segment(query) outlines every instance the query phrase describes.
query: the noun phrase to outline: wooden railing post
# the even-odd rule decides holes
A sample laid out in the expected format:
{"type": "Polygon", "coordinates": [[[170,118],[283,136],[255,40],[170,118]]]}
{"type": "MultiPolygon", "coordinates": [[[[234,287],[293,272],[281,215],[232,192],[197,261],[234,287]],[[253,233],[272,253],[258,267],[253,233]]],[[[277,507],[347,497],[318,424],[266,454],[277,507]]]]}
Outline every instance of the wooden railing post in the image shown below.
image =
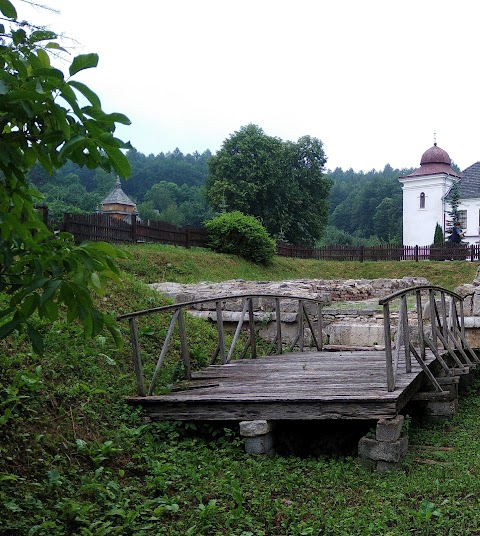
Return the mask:
{"type": "Polygon", "coordinates": [[[282,345],[282,336],[281,317],[280,300],[277,296],[275,299],[275,305],[276,327],[277,349],[278,354],[282,354],[283,350],[282,345]]]}
{"type": "Polygon", "coordinates": [[[298,305],[298,310],[299,332],[299,346],[300,352],[304,352],[304,311],[303,300],[299,300],[298,305]]]}
{"type": "Polygon", "coordinates": [[[403,332],[405,358],[406,372],[411,374],[411,364],[410,341],[410,335],[408,321],[408,308],[407,304],[406,295],[402,296],[401,308],[403,332]]]}
{"type": "Polygon", "coordinates": [[[226,363],[225,348],[224,338],[223,321],[221,302],[217,300],[215,303],[216,307],[217,323],[218,343],[219,347],[220,361],[222,365],[226,363]]]}
{"type": "Polygon", "coordinates": [[[250,340],[251,354],[252,358],[257,358],[256,343],[256,338],[254,318],[253,303],[253,298],[249,296],[248,301],[249,325],[250,336],[250,340]]]}
{"type": "Polygon", "coordinates": [[[186,336],[185,324],[184,319],[184,313],[182,308],[179,308],[179,312],[178,321],[179,331],[181,346],[181,350],[182,358],[184,363],[185,371],[185,376],[187,380],[191,380],[192,377],[191,372],[191,368],[186,336]]]}
{"type": "Polygon", "coordinates": [[[323,326],[322,309],[322,305],[318,302],[317,309],[317,329],[318,331],[317,336],[318,334],[319,351],[323,351],[323,326]]]}
{"type": "Polygon", "coordinates": [[[136,376],[137,380],[137,389],[138,395],[142,397],[146,396],[145,385],[144,387],[143,370],[139,346],[135,322],[135,318],[131,318],[129,321],[131,340],[133,352],[133,363],[136,376]]]}
{"type": "Polygon", "coordinates": [[[419,333],[420,355],[423,360],[425,360],[426,356],[425,336],[423,322],[423,315],[422,306],[421,293],[418,289],[416,292],[416,301],[417,321],[419,333]]]}
{"type": "Polygon", "coordinates": [[[415,262],[418,262],[419,260],[419,246],[417,245],[415,245],[415,262]]]}
{"type": "Polygon", "coordinates": [[[389,304],[388,302],[383,305],[383,315],[384,329],[385,345],[386,365],[387,385],[387,389],[390,393],[395,390],[395,382],[393,370],[392,356],[391,339],[390,316],[389,304]]]}

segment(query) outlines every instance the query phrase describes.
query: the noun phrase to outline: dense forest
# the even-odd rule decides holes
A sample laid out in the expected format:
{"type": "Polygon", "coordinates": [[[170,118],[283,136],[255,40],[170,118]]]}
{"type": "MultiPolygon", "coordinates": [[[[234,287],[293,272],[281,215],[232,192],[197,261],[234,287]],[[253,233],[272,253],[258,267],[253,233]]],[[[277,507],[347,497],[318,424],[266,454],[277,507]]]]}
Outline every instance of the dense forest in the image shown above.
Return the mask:
{"type": "MultiPolygon", "coordinates": [[[[319,245],[340,244],[370,245],[384,243],[402,243],[402,192],[398,177],[413,171],[409,169],[393,169],[388,163],[382,171],[356,172],[351,169],[344,171],[340,168],[325,171],[327,175],[333,182],[329,198],[330,213],[328,225],[319,245]]],[[[202,153],[184,154],[177,148],[173,152],[145,155],[133,148],[126,154],[132,167],[132,174],[127,181],[122,181],[122,188],[129,197],[136,202],[141,219],[160,219],[181,226],[196,226],[215,215],[206,202],[205,185],[208,175],[208,161],[213,154],[208,150],[202,153]]],[[[64,212],[79,213],[96,212],[102,199],[114,188],[116,176],[101,170],[92,170],[69,163],[49,176],[39,165],[30,170],[29,178],[33,184],[45,197],[52,218],[61,218],[64,212]]]]}

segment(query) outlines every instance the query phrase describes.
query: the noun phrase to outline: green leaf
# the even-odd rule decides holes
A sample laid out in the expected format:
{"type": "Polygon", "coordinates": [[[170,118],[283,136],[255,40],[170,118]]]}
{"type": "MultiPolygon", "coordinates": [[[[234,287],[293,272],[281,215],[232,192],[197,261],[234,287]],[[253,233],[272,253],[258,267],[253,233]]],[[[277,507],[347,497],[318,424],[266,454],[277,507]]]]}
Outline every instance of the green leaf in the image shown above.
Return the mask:
{"type": "Polygon", "coordinates": [[[57,38],[57,36],[54,32],[46,30],[37,30],[33,32],[32,32],[29,37],[30,42],[34,43],[37,42],[46,40],[55,39],[57,38]]]}
{"type": "Polygon", "coordinates": [[[75,57],[69,69],[70,76],[76,75],[75,74],[84,69],[93,68],[97,67],[99,58],[98,55],[99,54],[92,53],[86,54],[75,57]]]}
{"type": "Polygon", "coordinates": [[[9,335],[22,323],[22,319],[20,315],[16,314],[12,320],[0,326],[0,340],[4,339],[5,338],[9,335]]]}
{"type": "Polygon", "coordinates": [[[119,328],[115,321],[112,317],[105,313],[103,316],[103,320],[105,325],[112,336],[118,349],[122,349],[124,344],[122,336],[119,328]]]}
{"type": "Polygon", "coordinates": [[[107,118],[113,122],[118,123],[125,125],[131,125],[131,122],[129,118],[125,115],[120,113],[115,112],[113,113],[107,114],[106,117],[107,118]]]}
{"type": "Polygon", "coordinates": [[[17,18],[17,12],[13,4],[8,0],[0,0],[0,10],[3,14],[5,16],[8,18],[15,19],[17,18]]]}
{"type": "Polygon", "coordinates": [[[44,350],[43,339],[39,332],[29,324],[27,326],[27,334],[32,344],[33,349],[37,354],[42,355],[44,350]]]}
{"type": "Polygon", "coordinates": [[[37,51],[37,55],[44,66],[44,67],[48,68],[50,65],[50,58],[48,54],[42,49],[38,49],[37,51]]]}
{"type": "Polygon", "coordinates": [[[36,294],[32,294],[28,296],[27,296],[22,303],[21,308],[21,312],[23,317],[26,318],[30,317],[34,312],[36,310],[38,302],[38,295],[36,294]]]}
{"type": "Polygon", "coordinates": [[[42,306],[51,298],[58,288],[62,283],[62,280],[58,279],[56,280],[50,280],[44,287],[44,291],[41,296],[40,301],[40,305],[42,306]]]}
{"type": "Polygon", "coordinates": [[[60,46],[58,43],[54,42],[50,42],[45,45],[46,50],[47,49],[52,49],[64,52],[67,52],[67,50],[60,46]]]}
{"type": "Polygon", "coordinates": [[[111,162],[116,173],[122,177],[128,177],[131,173],[131,167],[130,163],[127,158],[122,151],[114,147],[102,143],[101,145],[107,154],[110,161],[111,162]]]}
{"type": "MultiPolygon", "coordinates": [[[[12,32],[12,38],[15,45],[18,45],[24,42],[26,38],[26,33],[23,29],[19,29],[12,32]]],[[[33,60],[34,54],[31,54],[32,58],[29,59],[33,60]]]]}
{"type": "Polygon", "coordinates": [[[101,289],[103,289],[103,286],[99,276],[97,272],[92,272],[90,277],[92,282],[93,286],[100,290],[101,289]]]}
{"type": "Polygon", "coordinates": [[[99,97],[89,87],[82,83],[77,81],[69,81],[69,85],[73,87],[82,93],[89,101],[94,107],[101,107],[101,103],[99,97]]]}

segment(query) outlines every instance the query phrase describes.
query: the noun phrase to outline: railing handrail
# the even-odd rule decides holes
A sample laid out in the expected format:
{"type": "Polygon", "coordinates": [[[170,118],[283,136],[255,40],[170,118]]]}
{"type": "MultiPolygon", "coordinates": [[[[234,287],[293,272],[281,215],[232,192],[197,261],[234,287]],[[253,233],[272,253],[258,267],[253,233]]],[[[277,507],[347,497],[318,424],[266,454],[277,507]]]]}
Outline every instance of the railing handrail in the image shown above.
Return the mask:
{"type": "Polygon", "coordinates": [[[211,297],[138,311],[118,316],[116,320],[128,320],[130,328],[132,347],[133,352],[132,357],[137,380],[138,396],[148,396],[153,394],[159,372],[165,358],[170,341],[177,323],[181,345],[181,354],[185,369],[185,376],[188,381],[192,379],[190,359],[187,343],[186,327],[184,319],[185,309],[211,302],[215,303],[218,338],[217,347],[211,359],[210,364],[214,364],[219,356],[222,365],[230,362],[246,316],[248,324],[248,339],[241,355],[242,359],[250,348],[252,358],[257,358],[255,320],[253,302],[257,298],[267,298],[275,301],[274,307],[275,311],[276,333],[273,343],[277,345],[277,354],[283,353],[280,300],[298,300],[299,327],[297,335],[290,347],[291,351],[298,344],[300,352],[304,352],[304,321],[308,323],[313,341],[319,352],[322,348],[322,310],[326,300],[311,297],[288,294],[261,293],[249,294],[243,293],[211,297]],[[173,312],[173,315],[148,389],[146,389],[143,376],[143,367],[136,326],[136,318],[156,313],[173,312]],[[227,354],[224,339],[222,312],[222,302],[242,298],[243,307],[231,345],[227,354]],[[305,301],[316,305],[317,313],[317,325],[315,329],[307,310],[305,301]]]}
{"type": "Polygon", "coordinates": [[[142,310],[117,316],[118,321],[147,315],[155,313],[168,312],[180,308],[185,308],[212,302],[219,302],[233,299],[246,298],[270,298],[303,300],[319,304],[323,306],[326,305],[324,301],[318,298],[314,298],[303,296],[287,294],[255,293],[250,293],[248,294],[236,294],[219,296],[185,302],[182,302],[169,305],[142,310]]]}
{"type": "Polygon", "coordinates": [[[413,356],[421,367],[436,391],[442,391],[441,387],[430,370],[424,362],[426,348],[430,349],[446,374],[452,375],[455,367],[465,370],[474,363],[479,363],[480,361],[465,338],[463,297],[453,291],[434,285],[418,285],[397,291],[379,300],[379,304],[383,306],[387,384],[388,392],[394,391],[396,386],[396,378],[401,348],[403,347],[405,355],[405,367],[407,373],[411,372],[411,360],[413,356]],[[408,294],[414,294],[416,298],[416,309],[419,344],[417,349],[410,336],[407,300],[408,294]],[[392,350],[390,303],[394,300],[400,300],[401,304],[398,314],[397,334],[396,341],[392,350]],[[430,323],[431,333],[427,334],[423,324],[423,317],[422,292],[428,292],[428,304],[430,308],[430,323]],[[447,362],[444,355],[449,355],[453,363],[453,369],[447,362]],[[450,307],[448,312],[446,296],[450,297],[450,307]],[[436,295],[439,294],[441,307],[439,310],[436,295]]]}
{"type": "Polygon", "coordinates": [[[439,286],[433,285],[417,285],[404,289],[402,289],[380,299],[378,303],[382,306],[404,295],[418,291],[438,291],[451,296],[461,301],[465,298],[454,292],[439,286]]]}

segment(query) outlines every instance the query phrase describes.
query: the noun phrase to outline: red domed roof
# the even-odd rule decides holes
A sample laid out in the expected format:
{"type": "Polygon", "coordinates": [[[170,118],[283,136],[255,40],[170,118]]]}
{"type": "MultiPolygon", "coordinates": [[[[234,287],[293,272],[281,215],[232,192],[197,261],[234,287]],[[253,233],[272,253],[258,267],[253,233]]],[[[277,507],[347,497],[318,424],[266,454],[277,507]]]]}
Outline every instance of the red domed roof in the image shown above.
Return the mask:
{"type": "Polygon", "coordinates": [[[421,165],[425,164],[434,163],[442,163],[446,164],[450,166],[451,164],[451,159],[446,151],[438,147],[436,142],[433,147],[429,148],[428,150],[423,153],[421,160],[421,165]]]}
{"type": "Polygon", "coordinates": [[[438,147],[435,142],[435,145],[424,152],[421,159],[420,168],[416,170],[412,173],[403,177],[403,179],[416,178],[422,176],[445,174],[455,177],[460,176],[451,168],[451,159],[446,151],[438,147]]]}

